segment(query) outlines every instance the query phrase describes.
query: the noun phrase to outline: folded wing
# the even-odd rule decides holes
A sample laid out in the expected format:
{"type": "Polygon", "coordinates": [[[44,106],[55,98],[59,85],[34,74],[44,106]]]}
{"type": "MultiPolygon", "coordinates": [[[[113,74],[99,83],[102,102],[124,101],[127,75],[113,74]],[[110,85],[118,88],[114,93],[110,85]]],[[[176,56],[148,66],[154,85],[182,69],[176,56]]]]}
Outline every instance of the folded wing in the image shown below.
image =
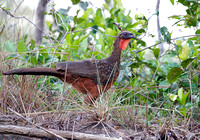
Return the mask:
{"type": "Polygon", "coordinates": [[[66,71],[67,68],[67,73],[77,75],[77,76],[89,78],[96,79],[97,75],[97,69],[96,65],[95,60],[93,61],[86,60],[82,61],[76,61],[60,62],[56,63],[57,72],[58,71],[66,71]]]}

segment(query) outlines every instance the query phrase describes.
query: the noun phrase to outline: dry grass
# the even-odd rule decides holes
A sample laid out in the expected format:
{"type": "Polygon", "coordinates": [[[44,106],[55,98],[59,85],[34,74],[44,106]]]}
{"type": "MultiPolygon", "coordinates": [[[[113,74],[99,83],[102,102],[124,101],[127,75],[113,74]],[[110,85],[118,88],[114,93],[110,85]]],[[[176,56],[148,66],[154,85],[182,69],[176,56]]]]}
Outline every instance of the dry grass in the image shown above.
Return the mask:
{"type": "MultiPolygon", "coordinates": [[[[0,88],[1,92],[0,97],[0,102],[1,116],[17,115],[8,108],[10,108],[23,116],[33,123],[18,119],[10,122],[12,123],[24,126],[31,126],[35,124],[44,128],[61,130],[75,131],[96,134],[104,134],[108,136],[114,136],[126,138],[130,138],[137,137],[147,139],[151,137],[171,139],[170,138],[178,139],[177,138],[183,139],[188,137],[197,138],[199,134],[200,130],[199,122],[191,118],[190,116],[182,117],[174,107],[170,109],[159,105],[162,104],[166,104],[165,102],[161,103],[155,99],[148,98],[152,103],[147,106],[145,102],[138,104],[136,96],[137,94],[142,95],[143,98],[147,98],[147,94],[149,93],[149,88],[126,88],[126,86],[120,89],[116,89],[114,86],[107,92],[102,94],[98,100],[94,102],[94,106],[88,106],[82,103],[84,95],[74,90],[71,86],[56,79],[51,77],[39,76],[5,76],[1,75],[1,81],[0,88]],[[123,93],[125,89],[127,93],[123,93]],[[148,121],[146,123],[146,116],[148,121]]],[[[8,56],[2,53],[0,61],[2,70],[17,68],[22,64],[22,61],[13,59],[8,61],[6,59],[8,56]]]]}
{"type": "MultiPolygon", "coordinates": [[[[32,76],[1,76],[1,115],[16,115],[7,108],[11,108],[35,124],[50,129],[48,128],[59,130],[77,131],[82,132],[97,134],[103,133],[109,136],[115,136],[114,133],[119,137],[129,138],[136,137],[147,139],[151,137],[171,139],[171,138],[178,139],[186,138],[188,133],[191,133],[188,136],[195,138],[195,134],[199,133],[200,126],[193,120],[188,120],[191,118],[183,118],[175,112],[176,111],[162,108],[157,108],[149,107],[147,112],[157,112],[164,113],[168,112],[168,116],[164,117],[160,117],[153,113],[149,113],[149,130],[146,129],[145,114],[145,105],[123,105],[124,97],[121,93],[113,88],[99,97],[101,98],[94,102],[94,106],[88,106],[82,103],[83,99],[83,95],[76,92],[69,85],[65,85],[62,93],[58,90],[51,90],[51,83],[47,84],[44,84],[44,77],[32,76]]],[[[17,122],[18,125],[33,125],[26,121],[17,122]]],[[[60,84],[60,82],[56,80],[56,84],[60,84]]],[[[48,77],[46,80],[50,80],[48,77]]]]}
{"type": "MultiPolygon", "coordinates": [[[[96,134],[104,134],[110,136],[122,137],[128,139],[132,139],[136,138],[141,139],[149,139],[153,137],[157,139],[198,139],[200,136],[200,126],[199,121],[192,118],[189,115],[185,117],[181,116],[177,109],[173,107],[169,108],[157,106],[161,104],[155,99],[148,98],[154,103],[146,105],[149,102],[145,100],[140,105],[134,95],[139,94],[146,98],[149,93],[149,87],[144,88],[138,87],[133,90],[132,88],[126,88],[118,89],[114,87],[107,92],[102,94],[98,100],[94,102],[94,106],[88,106],[82,103],[84,95],[72,89],[70,85],[62,84],[58,79],[42,76],[6,76],[0,75],[0,91],[1,89],[0,98],[0,115],[9,117],[17,115],[8,108],[10,108],[25,117],[28,120],[24,120],[19,116],[14,119],[9,120],[6,124],[12,124],[26,126],[33,126],[33,124],[50,129],[75,131],[96,134]],[[124,93],[124,89],[129,90],[128,92],[124,93]],[[127,97],[129,94],[133,95],[127,97]],[[134,103],[130,100],[134,100],[134,103]]],[[[1,71],[10,69],[17,68],[23,63],[22,61],[13,59],[8,61],[8,56],[4,53],[0,53],[0,65],[1,71]]],[[[21,37],[19,29],[15,38],[16,42],[21,37]]],[[[2,42],[2,49],[5,42],[2,42]]],[[[0,123],[3,124],[3,123],[0,118],[0,123]]],[[[10,34],[6,38],[10,38],[10,34]]],[[[200,114],[193,114],[197,116],[200,114]]]]}

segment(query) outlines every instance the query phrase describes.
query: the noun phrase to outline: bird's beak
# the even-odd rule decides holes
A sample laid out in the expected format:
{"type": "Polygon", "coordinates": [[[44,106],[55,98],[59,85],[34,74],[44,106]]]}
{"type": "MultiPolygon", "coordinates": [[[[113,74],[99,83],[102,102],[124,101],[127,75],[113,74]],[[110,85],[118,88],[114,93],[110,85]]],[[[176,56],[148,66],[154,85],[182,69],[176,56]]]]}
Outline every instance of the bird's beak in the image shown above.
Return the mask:
{"type": "Polygon", "coordinates": [[[133,34],[131,34],[127,37],[132,38],[138,40],[133,34]]]}
{"type": "MultiPolygon", "coordinates": [[[[129,38],[132,38],[138,40],[132,33],[131,35],[130,33],[129,38]]],[[[131,44],[131,42],[129,42],[130,49],[132,47],[131,44]]]]}

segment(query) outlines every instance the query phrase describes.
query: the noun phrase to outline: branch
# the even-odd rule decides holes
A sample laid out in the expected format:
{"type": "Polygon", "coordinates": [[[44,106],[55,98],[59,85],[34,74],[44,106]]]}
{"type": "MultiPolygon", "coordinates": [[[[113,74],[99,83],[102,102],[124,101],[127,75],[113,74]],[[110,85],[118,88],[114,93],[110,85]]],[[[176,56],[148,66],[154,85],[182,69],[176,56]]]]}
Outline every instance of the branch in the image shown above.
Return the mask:
{"type": "MultiPolygon", "coordinates": [[[[51,131],[49,131],[49,130],[44,128],[40,126],[35,124],[29,120],[27,119],[23,116],[9,107],[7,107],[8,109],[9,110],[14,113],[18,116],[20,117],[31,124],[39,128],[40,129],[42,130],[40,131],[45,131],[42,133],[46,133],[45,132],[50,135],[61,139],[62,140],[66,140],[66,139],[59,135],[51,131]]],[[[19,132],[18,130],[17,132],[19,132]]],[[[23,132],[22,134],[24,134],[23,132]]]]}
{"type": "Polygon", "coordinates": [[[119,24],[115,22],[112,23],[117,26],[120,31],[122,31],[122,29],[120,25],[121,24],[119,24]]]}
{"type": "MultiPolygon", "coordinates": [[[[135,52],[136,53],[138,53],[145,50],[160,44],[163,43],[165,43],[161,41],[155,44],[144,48],[135,52]]],[[[195,34],[197,35],[190,35],[178,37],[177,37],[170,40],[174,40],[182,38],[195,37],[200,36],[200,34],[195,34]]]]}
{"type": "Polygon", "coordinates": [[[159,42],[151,46],[146,47],[140,50],[136,51],[136,53],[138,53],[145,50],[155,46],[160,44],[164,42],[159,42]]]}
{"type": "Polygon", "coordinates": [[[17,126],[9,125],[3,126],[5,125],[0,125],[0,133],[18,134],[31,136],[40,137],[55,137],[59,138],[63,140],[67,140],[64,138],[73,138],[77,139],[92,140],[118,140],[118,138],[114,138],[102,136],[89,134],[79,133],[80,132],[63,131],[51,129],[46,129],[40,126],[35,124],[31,121],[27,119],[19,113],[10,108],[11,107],[6,106],[8,110],[9,110],[18,116],[36,127],[38,128],[32,128],[17,126]]]}
{"type": "MultiPolygon", "coordinates": [[[[37,137],[51,138],[55,136],[43,130],[36,128],[32,128],[19,126],[9,125],[0,125],[0,133],[7,134],[18,134],[26,136],[37,137]]],[[[78,132],[64,131],[50,129],[50,131],[64,138],[69,138],[70,140],[73,136],[74,139],[95,140],[119,140],[118,138],[114,138],[102,136],[89,134],[81,133],[78,132]]]]}
{"type": "Polygon", "coordinates": [[[0,6],[0,10],[1,9],[8,15],[16,19],[25,19],[26,20],[33,25],[38,29],[46,35],[44,36],[47,36],[51,43],[54,44],[54,43],[51,39],[49,35],[43,30],[40,28],[35,24],[24,16],[20,17],[14,16],[14,15],[10,13],[11,12],[7,10],[0,6]]]}
{"type": "MultiPolygon", "coordinates": [[[[160,0],[157,0],[156,10],[157,14],[157,30],[158,36],[158,40],[161,41],[161,32],[160,23],[159,14],[160,16],[159,12],[160,0]]],[[[160,51],[159,55],[160,55],[164,52],[163,45],[164,44],[159,44],[160,51]]]]}

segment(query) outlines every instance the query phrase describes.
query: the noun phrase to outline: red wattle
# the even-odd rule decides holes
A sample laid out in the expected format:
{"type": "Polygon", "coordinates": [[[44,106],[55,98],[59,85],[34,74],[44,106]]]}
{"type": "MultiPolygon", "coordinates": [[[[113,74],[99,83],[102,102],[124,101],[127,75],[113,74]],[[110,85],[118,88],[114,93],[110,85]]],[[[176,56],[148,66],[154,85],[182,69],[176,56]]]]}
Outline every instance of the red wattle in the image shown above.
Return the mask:
{"type": "Polygon", "coordinates": [[[126,48],[129,43],[130,39],[121,39],[119,43],[121,50],[127,49],[126,48]]]}

